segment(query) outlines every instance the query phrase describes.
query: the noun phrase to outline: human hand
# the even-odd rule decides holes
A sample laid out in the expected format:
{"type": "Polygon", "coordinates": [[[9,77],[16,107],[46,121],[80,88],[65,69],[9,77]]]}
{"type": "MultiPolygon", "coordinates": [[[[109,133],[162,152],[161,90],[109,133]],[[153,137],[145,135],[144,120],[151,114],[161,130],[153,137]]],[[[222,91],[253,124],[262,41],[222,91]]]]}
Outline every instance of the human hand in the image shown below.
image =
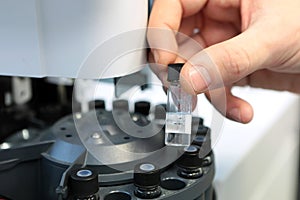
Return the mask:
{"type": "MultiPolygon", "coordinates": [[[[155,0],[149,22],[149,28],[155,28],[169,30],[168,34],[160,35],[160,31],[148,31],[148,41],[150,45],[152,54],[150,57],[159,65],[153,70],[164,83],[165,73],[167,64],[177,62],[187,61],[181,73],[184,88],[194,95],[225,86],[226,100],[226,110],[223,114],[229,118],[242,123],[248,123],[253,117],[253,111],[251,105],[245,101],[231,94],[231,86],[236,85],[249,85],[253,87],[257,87],[278,90],[285,90],[300,93],[300,24],[298,20],[300,16],[300,0],[275,0],[271,1],[265,0],[155,0]],[[204,47],[202,51],[194,52],[194,55],[187,59],[177,54],[182,42],[177,32],[186,34],[204,47]],[[163,43],[164,49],[155,48],[163,43]]],[[[219,108],[216,102],[215,106],[219,108]]]]}

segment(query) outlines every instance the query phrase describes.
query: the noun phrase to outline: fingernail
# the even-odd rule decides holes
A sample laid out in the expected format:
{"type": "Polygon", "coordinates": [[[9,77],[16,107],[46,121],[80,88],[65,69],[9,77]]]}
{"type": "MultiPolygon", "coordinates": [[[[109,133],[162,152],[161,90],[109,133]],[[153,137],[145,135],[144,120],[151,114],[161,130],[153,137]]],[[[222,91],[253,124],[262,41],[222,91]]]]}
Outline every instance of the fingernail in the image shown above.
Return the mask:
{"type": "Polygon", "coordinates": [[[231,109],[228,113],[228,117],[238,122],[241,122],[241,116],[240,109],[236,108],[231,109]]]}
{"type": "Polygon", "coordinates": [[[198,66],[196,67],[192,67],[190,70],[189,74],[194,91],[198,92],[202,92],[205,91],[210,84],[211,83],[211,79],[208,72],[204,67],[198,66]]]}
{"type": "Polygon", "coordinates": [[[156,49],[155,51],[154,49],[153,53],[154,59],[157,64],[159,60],[159,54],[156,49]]]}

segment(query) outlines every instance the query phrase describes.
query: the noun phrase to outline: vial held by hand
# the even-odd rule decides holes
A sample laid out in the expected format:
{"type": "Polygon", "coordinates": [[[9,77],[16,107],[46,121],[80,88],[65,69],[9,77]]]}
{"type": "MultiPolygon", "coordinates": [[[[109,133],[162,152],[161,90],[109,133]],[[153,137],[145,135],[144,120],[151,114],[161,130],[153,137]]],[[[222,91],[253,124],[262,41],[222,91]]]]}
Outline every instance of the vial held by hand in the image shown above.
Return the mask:
{"type": "Polygon", "coordinates": [[[182,63],[178,63],[174,64],[170,64],[168,67],[168,80],[170,83],[167,94],[168,99],[167,102],[166,123],[165,130],[165,144],[169,146],[190,146],[191,142],[192,110],[192,96],[184,91],[181,87],[179,78],[180,72],[184,64],[182,63]]]}

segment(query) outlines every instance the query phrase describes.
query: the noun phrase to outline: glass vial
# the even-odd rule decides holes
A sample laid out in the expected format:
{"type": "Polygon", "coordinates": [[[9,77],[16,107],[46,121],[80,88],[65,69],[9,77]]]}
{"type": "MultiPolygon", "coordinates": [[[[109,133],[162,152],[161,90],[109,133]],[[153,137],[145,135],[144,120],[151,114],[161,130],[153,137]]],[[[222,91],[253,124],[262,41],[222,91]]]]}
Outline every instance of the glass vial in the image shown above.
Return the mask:
{"type": "Polygon", "coordinates": [[[191,143],[192,110],[192,96],[184,91],[181,87],[179,79],[180,72],[184,64],[182,63],[178,63],[174,64],[168,64],[168,80],[170,84],[168,89],[167,96],[168,100],[167,101],[166,124],[165,129],[165,144],[169,146],[189,146],[191,143]]]}

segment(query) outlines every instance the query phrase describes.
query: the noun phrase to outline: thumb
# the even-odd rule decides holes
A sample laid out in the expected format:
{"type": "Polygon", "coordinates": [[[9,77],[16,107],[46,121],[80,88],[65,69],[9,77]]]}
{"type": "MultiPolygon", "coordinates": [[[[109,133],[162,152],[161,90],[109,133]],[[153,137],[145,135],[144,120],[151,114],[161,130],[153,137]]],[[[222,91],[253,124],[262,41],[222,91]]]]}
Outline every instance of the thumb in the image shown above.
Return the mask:
{"type": "Polygon", "coordinates": [[[189,92],[193,94],[198,94],[208,90],[214,89],[230,85],[236,82],[255,71],[264,67],[265,65],[269,54],[271,53],[266,50],[265,43],[262,37],[260,39],[257,32],[247,29],[249,30],[229,40],[211,46],[196,54],[187,62],[182,70],[181,75],[183,87],[189,92]]]}

